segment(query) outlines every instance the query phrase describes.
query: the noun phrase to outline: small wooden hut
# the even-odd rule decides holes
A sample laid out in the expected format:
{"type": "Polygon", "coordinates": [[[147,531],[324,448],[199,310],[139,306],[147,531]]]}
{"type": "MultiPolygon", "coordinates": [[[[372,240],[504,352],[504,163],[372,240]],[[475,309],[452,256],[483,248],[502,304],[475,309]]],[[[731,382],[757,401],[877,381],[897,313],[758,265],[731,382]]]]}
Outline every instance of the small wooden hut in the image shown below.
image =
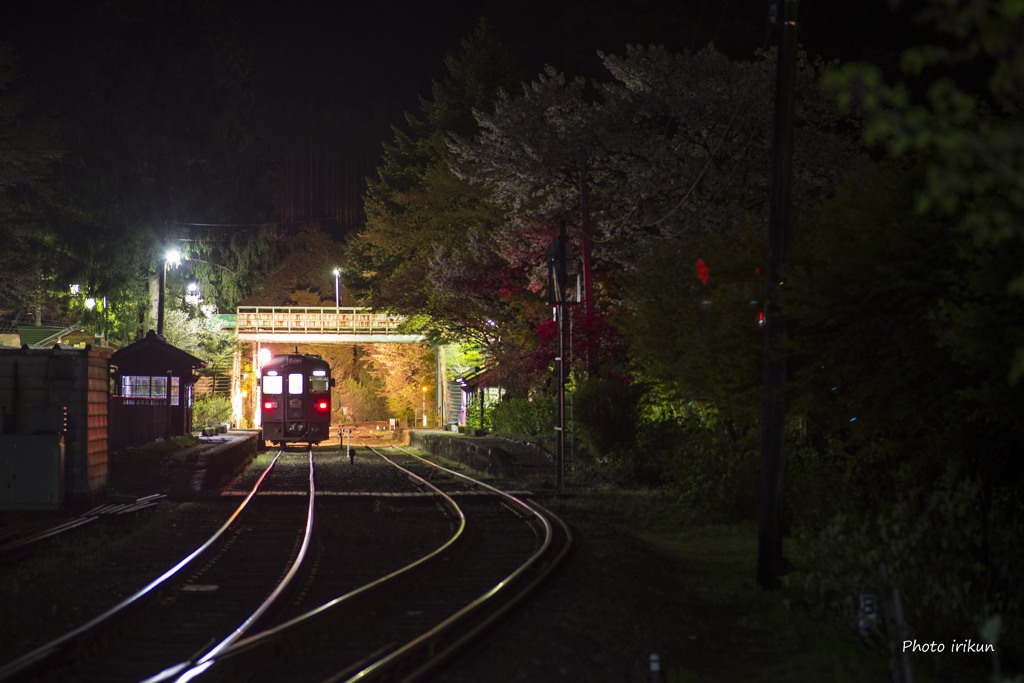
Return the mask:
{"type": "Polygon", "coordinates": [[[161,336],[150,330],[143,339],[119,350],[111,356],[112,388],[110,419],[111,450],[115,451],[161,438],[171,438],[189,433],[191,429],[193,388],[199,377],[195,369],[207,366],[206,362],[170,344],[161,336]]]}

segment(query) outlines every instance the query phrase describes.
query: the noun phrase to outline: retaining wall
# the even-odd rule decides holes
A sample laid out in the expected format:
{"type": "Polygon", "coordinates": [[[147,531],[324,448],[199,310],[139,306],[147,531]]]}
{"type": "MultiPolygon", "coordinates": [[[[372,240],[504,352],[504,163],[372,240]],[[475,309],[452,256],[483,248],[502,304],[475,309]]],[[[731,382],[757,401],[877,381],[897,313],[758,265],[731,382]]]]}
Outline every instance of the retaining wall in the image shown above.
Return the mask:
{"type": "Polygon", "coordinates": [[[550,464],[545,453],[535,446],[518,443],[496,437],[472,437],[437,431],[425,431],[411,430],[409,434],[410,444],[428,452],[460,462],[476,470],[504,477],[510,477],[526,469],[544,467],[550,464]]]}

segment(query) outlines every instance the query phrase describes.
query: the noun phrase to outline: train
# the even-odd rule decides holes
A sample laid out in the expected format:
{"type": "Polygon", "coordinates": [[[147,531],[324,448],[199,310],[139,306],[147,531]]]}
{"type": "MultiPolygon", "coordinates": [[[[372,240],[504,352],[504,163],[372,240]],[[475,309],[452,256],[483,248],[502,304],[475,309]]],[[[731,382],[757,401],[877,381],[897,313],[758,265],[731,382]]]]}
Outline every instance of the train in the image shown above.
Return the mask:
{"type": "Polygon", "coordinates": [[[290,444],[303,443],[313,446],[329,438],[332,412],[331,399],[331,389],[335,383],[329,363],[316,355],[298,353],[297,347],[295,353],[275,355],[260,368],[260,411],[264,441],[283,447],[290,444]]]}

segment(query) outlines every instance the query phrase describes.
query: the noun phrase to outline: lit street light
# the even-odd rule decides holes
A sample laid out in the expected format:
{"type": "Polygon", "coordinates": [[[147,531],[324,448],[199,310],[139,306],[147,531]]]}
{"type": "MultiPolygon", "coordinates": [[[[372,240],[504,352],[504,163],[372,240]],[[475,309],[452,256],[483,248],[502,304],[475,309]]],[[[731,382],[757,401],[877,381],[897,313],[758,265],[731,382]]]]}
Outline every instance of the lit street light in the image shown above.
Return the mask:
{"type": "Polygon", "coordinates": [[[422,395],[423,427],[427,427],[426,397],[428,387],[425,385],[421,387],[422,395]]]}
{"type": "Polygon", "coordinates": [[[340,308],[340,269],[336,268],[332,271],[335,277],[336,308],[340,308]]]}

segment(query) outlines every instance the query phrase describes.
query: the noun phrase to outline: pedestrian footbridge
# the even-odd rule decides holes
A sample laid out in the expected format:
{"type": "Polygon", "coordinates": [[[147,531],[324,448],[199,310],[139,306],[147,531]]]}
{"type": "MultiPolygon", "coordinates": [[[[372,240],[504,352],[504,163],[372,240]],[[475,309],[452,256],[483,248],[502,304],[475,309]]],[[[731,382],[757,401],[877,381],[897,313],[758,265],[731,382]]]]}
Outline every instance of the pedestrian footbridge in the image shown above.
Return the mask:
{"type": "Polygon", "coordinates": [[[401,332],[401,326],[405,321],[405,317],[383,313],[377,313],[368,308],[354,307],[307,307],[252,306],[236,308],[236,338],[240,341],[275,343],[415,343],[425,341],[424,335],[401,332]]]}

